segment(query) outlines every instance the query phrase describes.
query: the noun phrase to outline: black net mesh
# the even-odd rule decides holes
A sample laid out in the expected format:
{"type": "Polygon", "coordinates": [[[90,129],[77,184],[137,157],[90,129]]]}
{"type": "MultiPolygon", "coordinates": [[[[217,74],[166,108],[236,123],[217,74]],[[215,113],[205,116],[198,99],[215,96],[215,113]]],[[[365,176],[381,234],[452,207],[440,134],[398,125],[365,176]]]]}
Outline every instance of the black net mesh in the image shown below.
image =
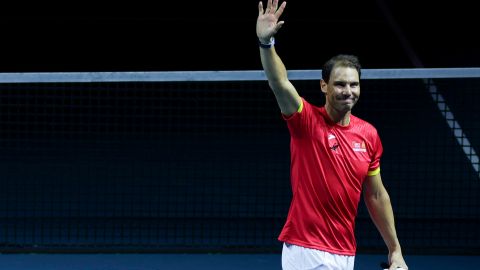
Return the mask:
{"type": "MultiPolygon", "coordinates": [[[[157,251],[280,252],[281,246],[276,239],[286,218],[291,196],[289,181],[289,135],[273,95],[265,81],[249,82],[177,82],[26,84],[0,84],[0,249],[4,251],[157,251]]],[[[362,96],[353,113],[377,126],[385,149],[382,161],[382,176],[392,199],[399,237],[405,252],[480,253],[480,231],[476,226],[480,220],[480,181],[474,158],[465,151],[479,150],[480,134],[479,79],[441,79],[426,84],[421,80],[363,80],[362,96]],[[430,92],[432,85],[444,98],[463,134],[450,126],[430,92]],[[460,142],[458,136],[468,138],[470,146],[460,142]]],[[[385,247],[361,201],[356,230],[359,251],[383,251],[385,247]]],[[[319,107],[324,103],[317,81],[295,81],[295,85],[302,96],[319,107]]]]}

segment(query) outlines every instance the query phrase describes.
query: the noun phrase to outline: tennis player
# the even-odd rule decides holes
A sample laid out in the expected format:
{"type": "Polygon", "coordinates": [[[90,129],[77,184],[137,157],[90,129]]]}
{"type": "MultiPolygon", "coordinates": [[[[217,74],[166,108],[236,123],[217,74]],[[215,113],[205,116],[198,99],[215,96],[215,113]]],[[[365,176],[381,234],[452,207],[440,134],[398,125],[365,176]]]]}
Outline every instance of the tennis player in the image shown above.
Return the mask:
{"type": "MultiPolygon", "coordinates": [[[[284,242],[282,254],[282,266],[284,270],[303,269],[332,269],[353,270],[356,248],[354,229],[358,205],[362,191],[365,202],[371,217],[389,250],[388,259],[390,270],[399,268],[408,269],[403,257],[401,248],[395,229],[393,212],[389,196],[382,182],[380,171],[380,159],[383,150],[380,138],[375,128],[367,122],[351,114],[351,110],[359,99],[361,67],[357,57],[349,55],[338,55],[326,62],[322,70],[321,90],[327,99],[323,107],[314,106],[300,96],[288,78],[286,68],[276,52],[274,36],[285,22],[278,20],[285,8],[286,1],[279,6],[278,0],[268,0],[265,10],[259,1],[256,31],[260,46],[260,55],[263,68],[289,130],[291,138],[291,182],[293,195],[287,219],[278,240],[284,242]]],[[[336,37],[348,38],[348,33],[335,33],[336,37]]]]}

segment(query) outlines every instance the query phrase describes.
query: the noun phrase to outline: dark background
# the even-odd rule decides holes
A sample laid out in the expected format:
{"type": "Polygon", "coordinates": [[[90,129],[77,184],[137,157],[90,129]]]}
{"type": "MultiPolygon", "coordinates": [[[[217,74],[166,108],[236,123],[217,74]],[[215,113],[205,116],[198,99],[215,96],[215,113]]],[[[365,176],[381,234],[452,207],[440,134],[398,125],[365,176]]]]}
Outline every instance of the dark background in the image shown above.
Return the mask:
{"type": "MultiPolygon", "coordinates": [[[[99,252],[184,252],[280,252],[282,245],[276,240],[286,217],[290,200],[288,132],[266,81],[245,82],[150,82],[0,84],[0,252],[99,252]]],[[[227,70],[260,69],[255,28],[258,1],[174,1],[113,3],[86,1],[73,1],[57,4],[46,2],[3,5],[0,9],[1,41],[0,72],[44,71],[108,71],[227,70]]],[[[364,80],[362,97],[354,113],[375,125],[381,135],[385,151],[382,157],[382,177],[392,199],[399,237],[405,254],[479,254],[480,180],[429,92],[430,86],[421,80],[364,80]]],[[[277,48],[289,69],[317,69],[328,58],[337,53],[358,54],[365,68],[412,68],[414,55],[424,67],[478,67],[476,9],[459,1],[418,6],[420,1],[373,1],[311,2],[291,0],[284,15],[285,26],[277,36],[277,48]],[[383,10],[386,4],[402,34],[396,35],[383,10]]],[[[480,137],[478,96],[479,80],[461,78],[430,81],[443,97],[477,153],[480,137]]],[[[361,203],[356,230],[359,252],[386,252],[384,243],[361,203]]],[[[296,86],[305,98],[319,105],[318,85],[316,81],[296,81],[296,86]]]]}
{"type": "MultiPolygon", "coordinates": [[[[255,25],[257,14],[257,0],[229,1],[141,1],[130,2],[81,1],[25,3],[3,5],[1,10],[2,40],[0,50],[2,62],[0,71],[9,72],[32,71],[112,71],[187,70],[231,70],[260,69],[256,42],[255,25]]],[[[477,12],[473,4],[466,1],[442,2],[369,0],[365,1],[300,1],[290,0],[282,18],[287,22],[277,37],[277,48],[289,69],[317,69],[329,57],[338,53],[350,53],[358,55],[365,68],[404,68],[415,67],[411,60],[411,55],[416,54],[425,67],[467,67],[478,66],[480,55],[477,44],[478,34],[477,12]],[[387,19],[389,12],[401,33],[397,34],[387,19]],[[408,42],[412,48],[409,54],[400,40],[408,42]]]]}

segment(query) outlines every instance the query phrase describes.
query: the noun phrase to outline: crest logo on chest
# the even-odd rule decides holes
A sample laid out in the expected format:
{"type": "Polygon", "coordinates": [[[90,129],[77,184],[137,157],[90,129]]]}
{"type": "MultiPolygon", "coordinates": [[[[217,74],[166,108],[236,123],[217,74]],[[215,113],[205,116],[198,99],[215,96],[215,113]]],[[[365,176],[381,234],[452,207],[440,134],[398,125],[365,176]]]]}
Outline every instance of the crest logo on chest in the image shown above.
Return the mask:
{"type": "Polygon", "coordinates": [[[353,141],[352,144],[352,148],[354,152],[366,152],[366,148],[365,141],[359,142],[353,141]]]}

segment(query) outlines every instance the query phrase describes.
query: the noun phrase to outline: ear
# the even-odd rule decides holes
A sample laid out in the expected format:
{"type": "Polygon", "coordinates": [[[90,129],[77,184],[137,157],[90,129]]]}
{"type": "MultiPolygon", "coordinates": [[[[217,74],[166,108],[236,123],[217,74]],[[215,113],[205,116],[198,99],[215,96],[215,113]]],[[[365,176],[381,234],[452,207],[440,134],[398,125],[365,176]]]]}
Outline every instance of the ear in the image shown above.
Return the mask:
{"type": "Polygon", "coordinates": [[[327,86],[328,86],[326,82],[322,79],[321,81],[320,79],[320,84],[321,90],[325,95],[327,92],[327,86]]]}

